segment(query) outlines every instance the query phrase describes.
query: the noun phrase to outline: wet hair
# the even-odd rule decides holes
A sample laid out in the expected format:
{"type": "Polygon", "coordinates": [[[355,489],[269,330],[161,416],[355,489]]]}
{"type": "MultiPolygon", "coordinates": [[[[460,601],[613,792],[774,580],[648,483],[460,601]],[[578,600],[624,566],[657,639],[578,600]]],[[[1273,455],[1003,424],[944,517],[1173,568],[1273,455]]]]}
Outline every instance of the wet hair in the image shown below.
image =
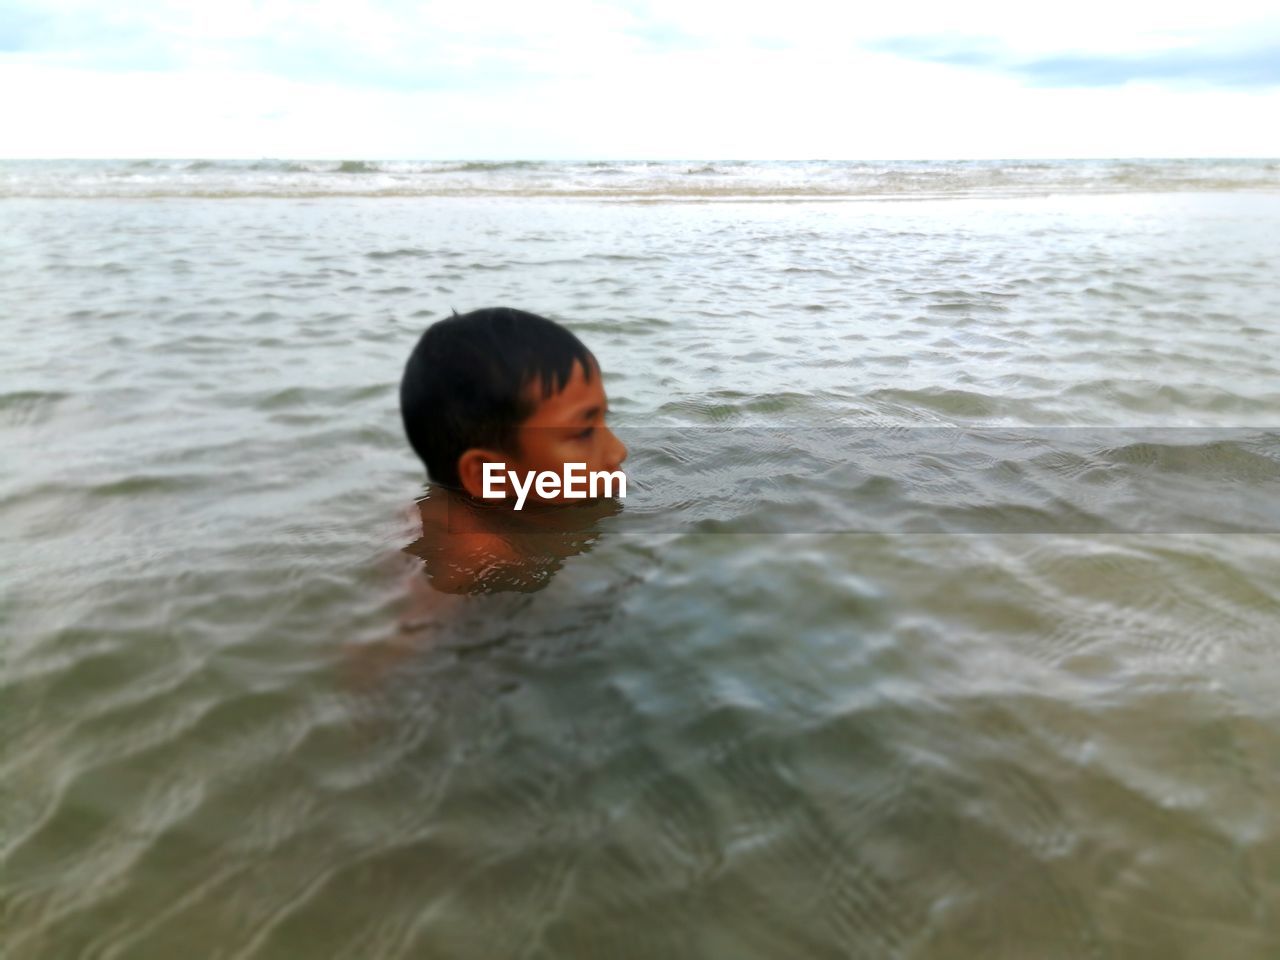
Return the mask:
{"type": "Polygon", "coordinates": [[[431,481],[459,487],[458,460],[469,447],[485,447],[511,455],[519,455],[517,428],[534,411],[537,401],[528,388],[537,381],[544,399],[565,389],[576,362],[580,362],[589,381],[597,365],[594,356],[571,331],[544,317],[512,308],[486,308],[441,320],[425,330],[407,361],[400,387],[400,407],[408,441],[423,462],[431,481]]]}

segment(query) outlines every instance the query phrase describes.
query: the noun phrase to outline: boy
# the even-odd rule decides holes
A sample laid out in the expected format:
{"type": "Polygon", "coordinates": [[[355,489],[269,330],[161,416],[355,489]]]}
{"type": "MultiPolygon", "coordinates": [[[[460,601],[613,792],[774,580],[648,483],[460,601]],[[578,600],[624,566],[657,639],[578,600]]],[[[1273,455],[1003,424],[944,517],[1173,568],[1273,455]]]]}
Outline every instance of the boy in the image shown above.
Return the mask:
{"type": "MultiPolygon", "coordinates": [[[[585,464],[585,473],[617,474],[628,451],[606,424],[608,405],[598,361],[572,332],[546,318],[511,308],[488,308],[445,319],[426,329],[406,364],[400,391],[401,412],[409,443],[422,460],[435,489],[419,504],[424,536],[409,550],[427,561],[427,573],[437,588],[453,593],[472,592],[475,587],[492,589],[535,568],[546,571],[540,551],[560,552],[549,538],[531,545],[526,535],[574,525],[566,515],[550,516],[539,504],[575,502],[562,489],[555,493],[526,483],[528,478],[548,471],[564,477],[567,464],[585,464]],[[515,481],[494,485],[495,469],[485,464],[502,464],[502,477],[515,481]],[[485,497],[487,480],[490,492],[503,491],[504,501],[485,497]],[[525,482],[523,498],[512,488],[525,482]],[[511,512],[515,504],[523,508],[523,516],[511,512]]],[[[589,520],[618,507],[609,501],[572,515],[589,520]]]]}
{"type": "Polygon", "coordinates": [[[571,500],[562,495],[543,498],[532,486],[519,512],[509,483],[506,500],[484,498],[485,463],[500,464],[520,477],[547,470],[563,475],[566,463],[584,463],[587,472],[617,472],[628,451],[605,424],[608,407],[599,366],[593,355],[570,331],[543,317],[509,308],[489,308],[445,319],[426,329],[406,363],[400,390],[401,412],[408,440],[426,467],[432,487],[417,505],[422,535],[404,551],[423,561],[410,575],[408,608],[401,620],[398,637],[387,642],[352,645],[348,664],[353,682],[366,688],[403,657],[411,655],[428,630],[449,624],[468,594],[541,590],[568,557],[589,549],[596,539],[595,521],[620,509],[613,499],[571,500]]]}

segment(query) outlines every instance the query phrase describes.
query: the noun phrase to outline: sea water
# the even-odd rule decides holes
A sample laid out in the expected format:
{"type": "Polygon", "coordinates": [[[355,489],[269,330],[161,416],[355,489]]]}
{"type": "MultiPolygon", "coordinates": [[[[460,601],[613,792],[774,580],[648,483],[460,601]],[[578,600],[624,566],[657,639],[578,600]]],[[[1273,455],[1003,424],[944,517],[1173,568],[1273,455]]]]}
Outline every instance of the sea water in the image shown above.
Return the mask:
{"type": "Polygon", "coordinates": [[[1280,948],[1280,675],[1274,660],[1280,609],[1280,163],[1266,162],[396,164],[193,160],[0,163],[0,955],[17,958],[390,957],[1273,957],[1280,948]],[[534,581],[449,596],[448,613],[408,619],[423,475],[401,432],[396,387],[409,350],[428,323],[490,304],[522,307],[564,322],[599,356],[631,487],[620,512],[591,523],[534,581]]]}

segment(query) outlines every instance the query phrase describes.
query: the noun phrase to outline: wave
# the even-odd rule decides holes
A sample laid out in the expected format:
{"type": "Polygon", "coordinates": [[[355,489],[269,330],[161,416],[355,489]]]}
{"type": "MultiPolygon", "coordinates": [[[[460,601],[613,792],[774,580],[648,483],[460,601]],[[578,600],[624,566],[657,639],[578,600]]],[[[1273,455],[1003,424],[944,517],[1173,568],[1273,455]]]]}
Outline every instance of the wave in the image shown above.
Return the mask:
{"type": "Polygon", "coordinates": [[[51,419],[57,408],[71,397],[70,393],[58,391],[20,390],[10,392],[0,393],[0,423],[12,425],[30,425],[41,424],[51,419]]]}
{"type": "Polygon", "coordinates": [[[439,168],[434,172],[446,173],[455,172],[493,172],[513,170],[526,170],[544,166],[542,162],[532,161],[470,161],[439,168]]]}
{"type": "Polygon", "coordinates": [[[1274,161],[1095,161],[813,162],[683,161],[550,163],[526,160],[441,162],[409,161],[195,160],[177,161],[0,161],[0,198],[194,198],[205,199],[361,197],[494,197],[590,199],[663,203],[723,201],[770,202],[1019,198],[1067,195],[1244,191],[1280,193],[1280,169],[1274,161]]]}
{"type": "Polygon", "coordinates": [[[295,161],[261,160],[249,165],[247,169],[254,171],[266,171],[292,173],[312,172],[314,168],[300,162],[295,161]]]}
{"type": "MultiPolygon", "coordinates": [[[[903,191],[863,192],[756,188],[696,189],[488,189],[390,187],[360,190],[325,187],[316,185],[289,189],[185,189],[180,186],[147,190],[5,190],[0,184],[0,200],[18,198],[32,200],[158,200],[181,199],[214,200],[269,199],[394,199],[461,198],[561,199],[644,204],[699,203],[805,203],[894,202],[1032,198],[1049,196],[1047,192],[966,191],[913,193],[903,191]]],[[[1164,190],[1156,191],[1094,190],[1068,192],[1081,195],[1183,192],[1164,190]]],[[[1212,192],[1235,192],[1245,188],[1219,188],[1212,192]]]]}

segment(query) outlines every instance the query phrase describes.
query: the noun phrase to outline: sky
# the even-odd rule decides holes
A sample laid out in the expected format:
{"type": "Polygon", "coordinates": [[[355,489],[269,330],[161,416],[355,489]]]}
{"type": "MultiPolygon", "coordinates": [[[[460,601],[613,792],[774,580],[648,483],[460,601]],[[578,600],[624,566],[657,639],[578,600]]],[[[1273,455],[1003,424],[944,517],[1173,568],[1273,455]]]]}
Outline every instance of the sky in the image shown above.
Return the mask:
{"type": "Polygon", "coordinates": [[[1166,0],[1160,3],[1086,0],[1050,5],[1007,0],[920,0],[859,6],[812,0],[752,4],[749,0],[484,0],[341,0],[301,3],[290,0],[0,0],[0,157],[290,157],[350,159],[911,159],[1086,157],[1280,157],[1280,4],[1275,0],[1166,0]]]}

